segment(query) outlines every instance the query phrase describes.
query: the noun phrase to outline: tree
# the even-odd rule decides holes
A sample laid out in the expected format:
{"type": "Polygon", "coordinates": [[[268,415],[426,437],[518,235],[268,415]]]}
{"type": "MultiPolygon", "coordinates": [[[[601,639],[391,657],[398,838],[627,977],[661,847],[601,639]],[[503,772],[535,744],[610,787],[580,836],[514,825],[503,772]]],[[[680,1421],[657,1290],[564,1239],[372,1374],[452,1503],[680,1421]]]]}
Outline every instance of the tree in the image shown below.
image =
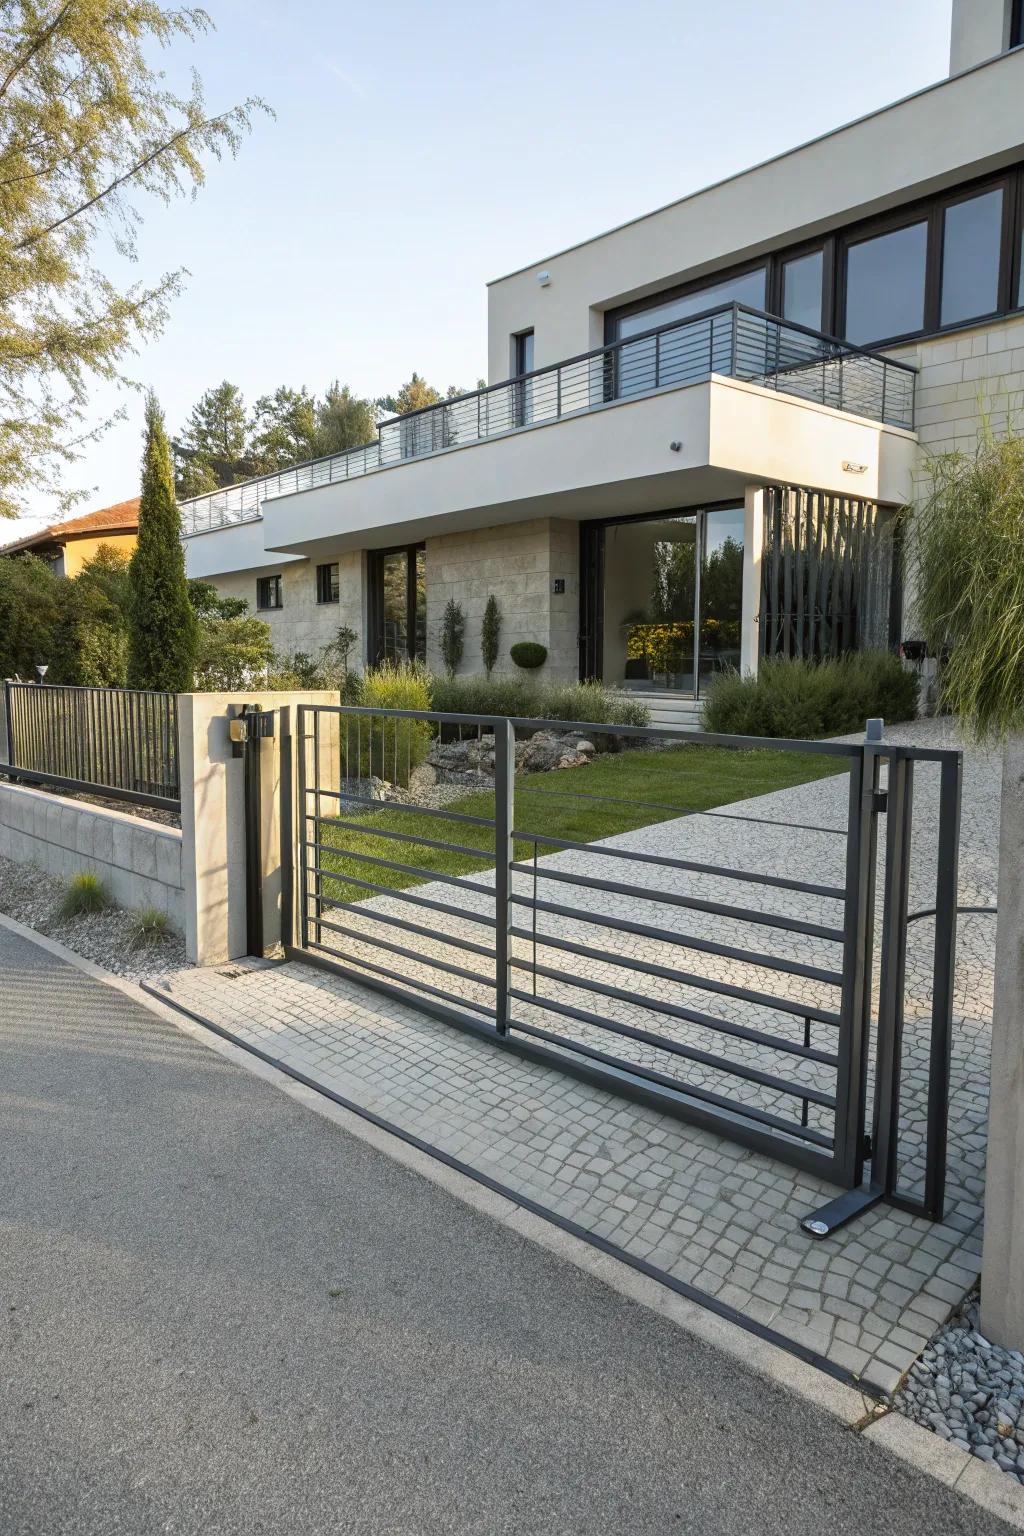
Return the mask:
{"type": "Polygon", "coordinates": [[[438,390],[429,384],[414,371],[409,381],[402,386],[394,400],[392,408],[396,414],[403,415],[442,402],[442,397],[438,390]]]}
{"type": "Polygon", "coordinates": [[[129,556],[108,545],[101,545],[96,554],[74,578],[61,583],[59,595],[60,614],[55,637],[55,661],[52,680],[97,687],[124,687],[127,680],[128,632],[126,617],[130,601],[129,556]]]}
{"type": "Polygon", "coordinates": [[[189,600],[179,516],[172,478],[170,450],[159,405],[154,394],[147,396],[145,442],[137,544],[130,563],[129,641],[128,682],[133,687],[181,692],[191,690],[196,649],[196,618],[189,600]]]}
{"type": "Polygon", "coordinates": [[[237,386],[224,379],[221,384],[205,391],[193,409],[175,445],[175,455],[179,462],[177,486],[181,496],[199,495],[246,478],[253,473],[253,464],[249,455],[249,424],[244,398],[237,386]]]}
{"type": "Polygon", "coordinates": [[[118,254],[133,259],[141,193],[167,200],[203,184],[205,155],[234,154],[259,102],[252,100],[221,114],[208,115],[197,76],[188,98],[175,95],[155,61],[156,53],[176,40],[197,38],[211,25],[203,11],[164,8],[152,0],[10,1],[0,29],[0,248],[3,254],[0,339],[0,515],[17,515],[31,490],[45,490],[65,504],[72,498],[61,487],[61,471],[79,455],[88,405],[91,380],[97,377],[128,384],[121,363],[136,343],[160,331],[183,276],[169,272],[153,284],[120,288],[97,269],[94,258],[98,240],[112,236],[118,254]]]}
{"type": "Polygon", "coordinates": [[[188,598],[198,623],[202,624],[208,620],[244,617],[248,611],[248,601],[241,597],[222,597],[213,584],[193,577],[187,581],[188,598]]]}
{"type": "Polygon", "coordinates": [[[318,452],[318,416],[317,403],[304,386],[298,391],[283,385],[271,395],[261,397],[257,402],[252,420],[249,453],[255,474],[272,473],[316,456],[318,452]]]}
{"type": "Polygon", "coordinates": [[[0,557],[0,677],[34,679],[36,663],[52,664],[56,653],[56,631],[59,618],[62,579],[56,575],[51,565],[37,556],[28,553],[0,557]]]}
{"type": "Polygon", "coordinates": [[[440,644],[442,657],[449,679],[453,679],[463,658],[465,626],[465,613],[460,604],[453,598],[449,598],[443,611],[440,644]]]}
{"type": "Polygon", "coordinates": [[[487,599],[481,627],[481,654],[487,678],[490,678],[499,655],[500,637],[502,620],[500,610],[496,596],[492,592],[487,599]]]}
{"type": "Polygon", "coordinates": [[[376,436],[377,426],[376,412],[373,403],[354,395],[348,386],[335,381],[327,390],[324,399],[317,407],[316,440],[315,455],[332,455],[373,442],[376,436]]]}
{"type": "Polygon", "coordinates": [[[1020,1176],[1020,1150],[1024,1143],[1024,900],[1020,873],[1024,847],[1024,449],[1024,437],[1010,433],[999,439],[985,426],[974,454],[956,452],[940,455],[932,463],[930,492],[912,518],[910,549],[916,564],[913,609],[922,635],[934,655],[945,658],[939,675],[939,706],[951,710],[976,739],[1003,743],[989,1130],[981,1300],[983,1332],[1009,1348],[1024,1348],[1024,1181],[1020,1176]]]}

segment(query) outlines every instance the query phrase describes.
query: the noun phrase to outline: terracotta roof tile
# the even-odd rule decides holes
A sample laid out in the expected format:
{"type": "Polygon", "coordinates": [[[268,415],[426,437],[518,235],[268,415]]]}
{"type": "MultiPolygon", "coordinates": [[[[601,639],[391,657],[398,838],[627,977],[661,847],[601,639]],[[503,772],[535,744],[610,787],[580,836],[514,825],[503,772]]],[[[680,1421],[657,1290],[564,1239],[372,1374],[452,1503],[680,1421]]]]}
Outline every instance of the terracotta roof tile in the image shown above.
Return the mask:
{"type": "Polygon", "coordinates": [[[0,553],[11,553],[29,549],[43,543],[63,543],[67,540],[105,531],[132,532],[137,530],[139,501],[136,497],[44,528],[31,535],[0,547],[0,553]]]}

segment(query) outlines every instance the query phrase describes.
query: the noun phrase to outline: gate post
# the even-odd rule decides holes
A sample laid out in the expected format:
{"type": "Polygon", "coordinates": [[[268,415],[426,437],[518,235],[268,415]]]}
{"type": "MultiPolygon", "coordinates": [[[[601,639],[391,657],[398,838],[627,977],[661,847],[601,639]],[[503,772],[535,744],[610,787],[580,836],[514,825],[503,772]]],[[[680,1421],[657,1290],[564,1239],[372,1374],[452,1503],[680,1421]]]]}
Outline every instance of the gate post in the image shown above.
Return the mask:
{"type": "Polygon", "coordinates": [[[898,754],[890,757],[888,770],[885,881],[882,921],[878,1019],[876,1049],[871,1181],[887,1198],[894,1192],[896,1181],[903,1023],[903,1005],[906,959],[913,787],[913,762],[898,754]]]}
{"type": "Polygon", "coordinates": [[[509,717],[495,720],[495,1012],[497,1033],[506,1035],[509,1029],[511,970],[511,865],[513,858],[515,747],[514,729],[509,717]]]}

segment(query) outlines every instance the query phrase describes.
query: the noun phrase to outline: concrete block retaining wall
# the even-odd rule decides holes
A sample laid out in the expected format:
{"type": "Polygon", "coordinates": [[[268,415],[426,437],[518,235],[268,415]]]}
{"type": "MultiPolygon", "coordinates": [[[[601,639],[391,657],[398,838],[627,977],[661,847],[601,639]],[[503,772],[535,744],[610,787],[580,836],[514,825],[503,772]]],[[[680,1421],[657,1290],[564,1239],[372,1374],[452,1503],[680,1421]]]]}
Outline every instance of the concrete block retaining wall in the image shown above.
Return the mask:
{"type": "Polygon", "coordinates": [[[136,911],[150,906],[166,914],[174,931],[184,933],[185,909],[182,880],[181,833],[178,828],[51,794],[34,788],[4,782],[0,784],[0,854],[20,863],[30,863],[63,880],[85,870],[99,875],[116,905],[136,911]]]}

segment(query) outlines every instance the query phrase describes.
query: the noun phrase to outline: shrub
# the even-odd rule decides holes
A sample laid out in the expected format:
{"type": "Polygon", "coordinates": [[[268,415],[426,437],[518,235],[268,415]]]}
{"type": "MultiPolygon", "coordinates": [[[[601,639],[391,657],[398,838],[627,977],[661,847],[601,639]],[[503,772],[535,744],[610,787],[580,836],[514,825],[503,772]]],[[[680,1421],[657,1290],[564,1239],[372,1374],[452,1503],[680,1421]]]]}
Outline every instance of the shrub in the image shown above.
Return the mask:
{"type": "Polygon", "coordinates": [[[531,679],[520,677],[489,679],[478,677],[455,678],[435,678],[431,679],[431,707],[439,712],[490,715],[530,716],[538,714],[540,693],[537,684],[531,679]]]}
{"type": "Polygon", "coordinates": [[[541,689],[540,717],[575,722],[643,727],[649,723],[649,710],[642,701],[621,690],[609,688],[598,682],[587,682],[559,685],[548,685],[541,689]]]}
{"type": "Polygon", "coordinates": [[[512,645],[510,649],[510,655],[514,663],[521,668],[529,670],[541,667],[547,659],[548,652],[546,647],[538,642],[522,641],[512,645]]]}
{"type": "Polygon", "coordinates": [[[741,677],[737,672],[724,672],[714,679],[703,713],[703,724],[708,730],[722,733],[768,737],[811,738],[852,733],[863,728],[868,717],[882,717],[888,724],[916,717],[919,682],[917,675],[905,669],[897,656],[887,652],[862,652],[816,662],[778,657],[762,662],[756,677],[741,677]]]}
{"type": "Polygon", "coordinates": [[[449,598],[443,611],[440,644],[441,652],[448,677],[453,678],[463,657],[465,628],[465,614],[460,604],[453,598],[449,598]]]}
{"type": "Polygon", "coordinates": [[[487,678],[490,679],[499,654],[501,623],[501,615],[496,596],[492,592],[487,599],[481,627],[481,654],[487,678]]]}
{"type": "Polygon", "coordinates": [[[155,908],[149,907],[141,910],[133,915],[130,931],[129,944],[132,951],[166,942],[170,936],[170,927],[166,914],[155,908]]]}
{"type": "Polygon", "coordinates": [[[66,919],[102,911],[109,905],[109,898],[105,886],[96,874],[89,872],[79,872],[69,881],[59,909],[61,917],[66,919]]]}
{"type": "MultiPolygon", "coordinates": [[[[371,714],[341,717],[341,752],[346,778],[374,776],[407,787],[411,771],[427,758],[432,731],[431,722],[402,719],[389,719],[371,714]]],[[[422,710],[431,709],[430,677],[423,667],[415,663],[400,664],[385,662],[364,672],[359,683],[358,704],[368,708],[422,710]]]]}

